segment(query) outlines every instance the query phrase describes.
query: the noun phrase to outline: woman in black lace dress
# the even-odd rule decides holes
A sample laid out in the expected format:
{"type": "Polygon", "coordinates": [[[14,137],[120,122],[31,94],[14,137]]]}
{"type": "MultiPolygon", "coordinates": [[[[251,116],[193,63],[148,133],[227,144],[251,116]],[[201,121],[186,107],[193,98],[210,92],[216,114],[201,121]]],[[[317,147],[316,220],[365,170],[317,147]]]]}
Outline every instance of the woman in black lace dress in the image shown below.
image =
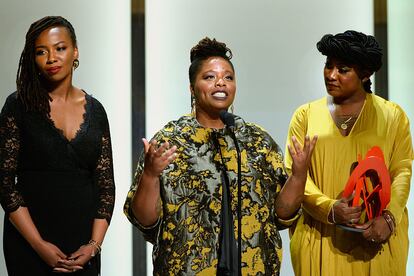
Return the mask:
{"type": "Polygon", "coordinates": [[[0,121],[0,202],[5,211],[4,232],[4,253],[9,276],[32,275],[56,275],[56,272],[69,273],[76,275],[98,275],[100,268],[100,249],[113,212],[115,191],[113,176],[111,145],[109,128],[105,110],[99,102],[82,90],[72,85],[73,70],[79,65],[76,37],[72,25],[62,17],[45,17],[33,23],[27,33],[25,46],[21,55],[17,77],[17,91],[9,96],[1,112],[0,121]]]}

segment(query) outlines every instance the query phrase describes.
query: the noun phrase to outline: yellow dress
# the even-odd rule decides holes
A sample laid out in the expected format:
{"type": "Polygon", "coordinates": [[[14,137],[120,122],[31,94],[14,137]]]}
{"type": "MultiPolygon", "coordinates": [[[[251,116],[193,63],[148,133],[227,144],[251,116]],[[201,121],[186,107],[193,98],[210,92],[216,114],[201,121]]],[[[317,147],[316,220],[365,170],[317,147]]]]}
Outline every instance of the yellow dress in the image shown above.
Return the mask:
{"type": "MultiPolygon", "coordinates": [[[[297,276],[323,275],[321,276],[382,275],[393,276],[406,274],[406,267],[408,251],[408,217],[406,205],[409,195],[412,161],[414,157],[408,119],[404,112],[398,105],[368,93],[363,108],[348,137],[341,135],[333,120],[327,107],[327,99],[323,98],[299,107],[296,111],[291,121],[287,141],[289,142],[292,135],[296,136],[302,144],[306,134],[319,136],[312,158],[305,190],[304,211],[296,226],[292,231],[290,247],[293,267],[297,276]],[[391,199],[387,208],[394,216],[396,220],[396,231],[386,243],[377,245],[365,240],[360,233],[344,230],[328,222],[328,214],[335,200],[340,198],[350,173],[351,164],[357,160],[359,153],[364,157],[367,151],[375,144],[382,149],[392,182],[391,187],[391,199]]],[[[286,167],[290,172],[292,161],[289,154],[285,158],[286,167]]]]}

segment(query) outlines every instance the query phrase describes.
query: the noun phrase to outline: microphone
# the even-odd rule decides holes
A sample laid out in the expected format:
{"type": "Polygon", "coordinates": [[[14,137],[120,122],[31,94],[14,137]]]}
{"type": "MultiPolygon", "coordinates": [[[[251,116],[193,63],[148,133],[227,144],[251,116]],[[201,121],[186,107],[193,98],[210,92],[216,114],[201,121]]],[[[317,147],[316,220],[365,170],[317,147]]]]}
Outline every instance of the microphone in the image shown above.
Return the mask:
{"type": "Polygon", "coordinates": [[[236,276],[242,276],[241,272],[242,262],[241,260],[242,256],[241,244],[242,242],[241,238],[242,234],[241,228],[242,228],[241,222],[242,218],[241,213],[241,205],[242,200],[241,189],[241,154],[240,149],[235,133],[235,116],[231,113],[226,110],[220,110],[219,115],[221,120],[230,131],[230,135],[234,142],[237,155],[237,183],[238,191],[237,195],[238,201],[237,208],[238,226],[237,255],[238,266],[236,276]]]}
{"type": "Polygon", "coordinates": [[[233,132],[235,128],[235,119],[233,114],[228,112],[225,110],[221,110],[219,114],[221,121],[233,132]]]}

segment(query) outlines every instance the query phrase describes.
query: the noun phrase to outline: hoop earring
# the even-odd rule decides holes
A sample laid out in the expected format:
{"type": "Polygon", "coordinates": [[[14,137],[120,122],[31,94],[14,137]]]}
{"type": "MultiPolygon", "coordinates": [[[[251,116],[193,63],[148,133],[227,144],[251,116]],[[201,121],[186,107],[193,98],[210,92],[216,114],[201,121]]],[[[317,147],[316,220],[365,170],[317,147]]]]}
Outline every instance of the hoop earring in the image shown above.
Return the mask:
{"type": "Polygon", "coordinates": [[[77,59],[76,58],[73,62],[73,69],[76,70],[79,66],[79,60],[77,59]]]}

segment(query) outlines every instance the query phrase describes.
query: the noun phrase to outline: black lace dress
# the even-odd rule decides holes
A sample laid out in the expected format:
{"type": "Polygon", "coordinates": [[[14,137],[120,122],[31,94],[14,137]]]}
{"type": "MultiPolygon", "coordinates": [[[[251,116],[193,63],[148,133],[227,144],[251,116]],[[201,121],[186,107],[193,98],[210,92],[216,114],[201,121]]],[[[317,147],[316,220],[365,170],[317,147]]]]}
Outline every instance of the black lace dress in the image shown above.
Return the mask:
{"type": "MultiPolygon", "coordinates": [[[[56,128],[52,120],[35,112],[25,112],[14,92],[7,99],[0,116],[0,201],[5,213],[3,246],[7,269],[10,276],[31,275],[57,275],[37,254],[9,221],[8,214],[23,206],[27,207],[33,220],[43,239],[56,245],[66,254],[74,253],[81,245],[88,243],[91,238],[93,219],[102,218],[110,222],[113,210],[115,195],[110,134],[106,113],[102,105],[90,95],[86,94],[84,121],[74,139],[69,141],[60,130],[56,128]]],[[[71,275],[98,275],[100,268],[100,256],[98,255],[87,264],[84,269],[71,275]]]]}

